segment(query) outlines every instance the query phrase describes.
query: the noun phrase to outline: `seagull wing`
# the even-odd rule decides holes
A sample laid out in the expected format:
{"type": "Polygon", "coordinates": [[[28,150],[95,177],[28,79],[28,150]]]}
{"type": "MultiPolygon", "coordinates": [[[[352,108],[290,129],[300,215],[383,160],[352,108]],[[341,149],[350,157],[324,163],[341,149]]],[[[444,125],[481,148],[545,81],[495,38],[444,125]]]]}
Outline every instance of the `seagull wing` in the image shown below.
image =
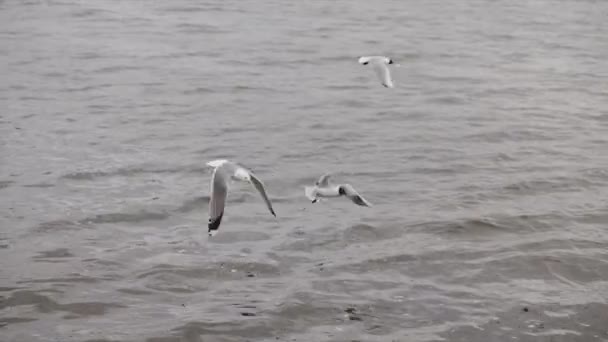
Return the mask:
{"type": "Polygon", "coordinates": [[[391,76],[390,71],[387,65],[384,60],[374,60],[373,67],[382,85],[388,88],[393,88],[394,86],[391,76]]]}
{"type": "Polygon", "coordinates": [[[325,187],[329,185],[329,179],[331,176],[331,174],[330,173],[326,173],[319,178],[315,184],[316,186],[321,187],[325,187]]]}
{"type": "Polygon", "coordinates": [[[220,224],[223,216],[228,187],[227,180],[227,176],[219,166],[213,172],[210,187],[209,216],[208,231],[210,235],[219,229],[220,224]]]}
{"type": "Polygon", "coordinates": [[[344,190],[346,196],[352,201],[356,204],[362,206],[371,207],[372,205],[371,203],[366,200],[349,184],[345,184],[341,186],[344,190]]]}
{"type": "Polygon", "coordinates": [[[271,202],[266,193],[264,185],[255,175],[250,172],[249,174],[250,176],[250,180],[251,182],[258,191],[264,200],[268,208],[272,215],[276,217],[276,215],[272,207],[272,206],[271,202]]]}
{"type": "Polygon", "coordinates": [[[317,201],[316,192],[316,187],[307,186],[303,189],[305,190],[305,195],[309,200],[313,201],[313,203],[317,201]]]}

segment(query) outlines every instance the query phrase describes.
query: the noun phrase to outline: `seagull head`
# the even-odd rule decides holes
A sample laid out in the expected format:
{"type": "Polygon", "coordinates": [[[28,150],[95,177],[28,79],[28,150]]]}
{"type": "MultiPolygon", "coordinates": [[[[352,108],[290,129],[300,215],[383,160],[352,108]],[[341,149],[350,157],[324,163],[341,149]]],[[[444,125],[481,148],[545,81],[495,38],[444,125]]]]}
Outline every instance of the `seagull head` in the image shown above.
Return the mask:
{"type": "Polygon", "coordinates": [[[342,196],[346,195],[346,191],[345,190],[341,185],[338,189],[339,195],[342,196]]]}
{"type": "Polygon", "coordinates": [[[210,161],[206,163],[206,165],[211,167],[216,168],[228,162],[228,160],[224,159],[218,159],[216,160],[210,161]]]}
{"type": "Polygon", "coordinates": [[[233,177],[238,180],[245,181],[250,181],[251,179],[249,172],[242,168],[238,168],[234,174],[234,176],[233,177]]]}

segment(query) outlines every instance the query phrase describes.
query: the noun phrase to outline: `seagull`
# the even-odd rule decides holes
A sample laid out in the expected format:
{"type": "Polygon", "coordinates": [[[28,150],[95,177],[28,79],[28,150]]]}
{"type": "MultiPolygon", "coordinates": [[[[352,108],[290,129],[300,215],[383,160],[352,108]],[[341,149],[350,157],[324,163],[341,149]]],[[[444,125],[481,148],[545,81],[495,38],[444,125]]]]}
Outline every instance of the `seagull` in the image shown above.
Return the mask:
{"type": "Polygon", "coordinates": [[[305,186],[305,196],[311,200],[314,203],[318,202],[320,197],[335,197],[346,196],[354,203],[361,206],[371,207],[372,204],[359,195],[355,189],[349,184],[344,184],[334,185],[329,182],[330,174],[328,173],[320,177],[313,187],[305,186]]]}
{"type": "Polygon", "coordinates": [[[383,86],[389,88],[395,88],[389,71],[388,64],[393,64],[393,62],[390,58],[383,56],[363,56],[358,58],[358,62],[363,65],[371,64],[375,71],[383,86]]]}
{"type": "Polygon", "coordinates": [[[276,217],[271,202],[266,193],[263,183],[249,170],[233,162],[223,159],[219,159],[208,162],[207,165],[214,168],[210,186],[209,218],[208,229],[209,236],[213,236],[217,231],[220,225],[223,216],[228,187],[228,181],[235,180],[249,182],[257,189],[265,202],[271,214],[276,217]]]}

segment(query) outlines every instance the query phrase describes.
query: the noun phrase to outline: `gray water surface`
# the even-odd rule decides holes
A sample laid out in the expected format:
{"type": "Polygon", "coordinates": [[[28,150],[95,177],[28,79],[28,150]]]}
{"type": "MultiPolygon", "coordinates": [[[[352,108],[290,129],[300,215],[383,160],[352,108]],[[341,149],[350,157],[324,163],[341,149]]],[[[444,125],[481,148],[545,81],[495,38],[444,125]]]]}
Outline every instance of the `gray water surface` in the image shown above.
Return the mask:
{"type": "Polygon", "coordinates": [[[9,0],[0,4],[0,341],[480,341],[608,341],[608,1],[555,0],[373,1],[237,1],[9,0]],[[245,163],[265,182],[278,216],[273,219],[252,186],[235,184],[217,237],[206,237],[209,172],[204,162],[226,157],[245,163]],[[336,181],[352,183],[375,207],[362,208],[342,199],[312,205],[302,191],[324,172],[334,172],[336,181]],[[358,55],[386,54],[402,65],[392,69],[396,89],[383,89],[370,68],[357,64],[358,55]]]}

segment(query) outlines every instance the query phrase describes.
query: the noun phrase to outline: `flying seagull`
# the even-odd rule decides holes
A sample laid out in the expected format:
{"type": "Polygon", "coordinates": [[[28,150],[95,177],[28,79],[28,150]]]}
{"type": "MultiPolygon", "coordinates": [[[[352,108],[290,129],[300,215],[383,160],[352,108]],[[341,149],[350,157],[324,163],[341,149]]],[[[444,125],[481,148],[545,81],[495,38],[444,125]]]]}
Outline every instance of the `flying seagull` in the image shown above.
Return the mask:
{"type": "Polygon", "coordinates": [[[214,168],[210,186],[209,219],[208,228],[208,232],[210,236],[214,235],[217,231],[220,225],[224,213],[224,209],[228,188],[228,182],[231,180],[250,182],[259,192],[266,204],[271,214],[276,217],[271,202],[266,193],[263,183],[249,170],[235,163],[224,159],[209,161],[207,165],[214,168]]]}
{"type": "Polygon", "coordinates": [[[358,62],[363,65],[369,65],[373,66],[374,70],[383,86],[389,88],[395,88],[389,71],[388,64],[393,64],[393,62],[390,58],[383,56],[363,56],[358,58],[358,62]]]}
{"type": "Polygon", "coordinates": [[[334,185],[329,182],[330,174],[328,173],[320,177],[313,187],[305,186],[305,195],[314,203],[318,202],[320,198],[336,197],[345,196],[357,205],[371,207],[372,205],[360,195],[357,192],[350,184],[344,184],[334,185]]]}

